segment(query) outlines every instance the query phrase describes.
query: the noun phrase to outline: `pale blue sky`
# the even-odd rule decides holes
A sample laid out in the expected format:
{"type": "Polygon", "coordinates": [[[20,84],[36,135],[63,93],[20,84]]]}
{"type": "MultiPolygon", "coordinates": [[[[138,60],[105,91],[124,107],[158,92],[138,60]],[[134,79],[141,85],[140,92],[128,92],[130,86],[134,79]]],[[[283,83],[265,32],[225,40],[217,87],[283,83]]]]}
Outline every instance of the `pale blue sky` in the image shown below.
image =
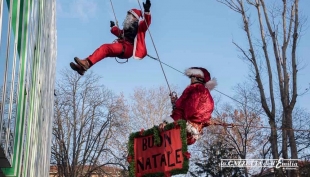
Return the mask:
{"type": "MultiPolygon", "coordinates": [[[[216,77],[218,81],[218,85],[217,90],[229,95],[233,96],[232,87],[241,82],[245,81],[249,71],[246,63],[238,58],[239,52],[232,43],[232,39],[246,46],[244,33],[240,27],[241,21],[241,16],[214,0],[177,1],[151,0],[152,23],[150,28],[157,50],[162,61],[182,71],[191,66],[199,66],[207,68],[210,72],[212,77],[216,77]]],[[[75,56],[85,58],[103,43],[111,43],[115,38],[110,32],[109,21],[114,19],[111,6],[109,0],[62,0],[57,2],[57,28],[58,46],[57,71],[69,66],[69,64],[75,56]]],[[[106,58],[91,68],[94,72],[103,76],[103,83],[110,89],[114,90],[115,93],[123,92],[127,95],[133,93],[133,89],[139,86],[152,87],[166,84],[161,68],[158,62],[146,57],[142,61],[130,59],[128,63],[122,64],[118,64],[114,58],[106,58]]],[[[310,46],[310,29],[305,31],[299,44],[298,57],[307,65],[304,69],[300,71],[299,82],[302,90],[309,86],[310,62],[309,56],[310,46]]],[[[113,0],[115,12],[120,26],[126,15],[127,10],[134,8],[139,8],[138,0],[113,0]]],[[[179,86],[182,90],[189,84],[189,80],[181,74],[165,66],[163,66],[170,84],[179,86]]],[[[299,105],[310,110],[310,92],[308,94],[298,98],[299,105]]],[[[310,17],[310,11],[306,8],[310,7],[310,0],[300,0],[300,10],[306,16],[310,17]]],[[[149,54],[156,57],[156,54],[148,33],[146,39],[149,54]]],[[[212,95],[219,95],[213,90],[212,95]]],[[[225,100],[230,101],[224,96],[220,96],[225,100]]],[[[309,26],[309,22],[305,25],[309,26]]],[[[140,0],[140,3],[145,2],[140,0]]]]}

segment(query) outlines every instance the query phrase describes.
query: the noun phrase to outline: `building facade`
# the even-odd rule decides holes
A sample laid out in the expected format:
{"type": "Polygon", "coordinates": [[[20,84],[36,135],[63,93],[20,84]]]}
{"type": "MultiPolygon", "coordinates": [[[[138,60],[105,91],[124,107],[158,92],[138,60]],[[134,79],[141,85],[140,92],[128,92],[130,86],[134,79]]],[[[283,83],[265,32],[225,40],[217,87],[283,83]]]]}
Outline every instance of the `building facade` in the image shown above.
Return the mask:
{"type": "MultiPolygon", "coordinates": [[[[129,176],[128,172],[125,171],[119,168],[110,166],[102,166],[104,167],[100,167],[97,171],[92,172],[89,176],[90,177],[127,177],[129,176]]],[[[49,177],[63,177],[58,175],[58,167],[54,165],[51,165],[50,168],[49,177]]],[[[85,174],[90,167],[88,166],[84,166],[85,172],[84,170],[85,174]]],[[[80,175],[82,176],[75,176],[77,177],[81,177],[85,175],[80,175]]]]}
{"type": "Polygon", "coordinates": [[[53,112],[54,92],[56,57],[56,45],[57,41],[56,32],[56,0],[0,0],[0,160],[1,176],[20,177],[40,177],[49,176],[53,112]]]}

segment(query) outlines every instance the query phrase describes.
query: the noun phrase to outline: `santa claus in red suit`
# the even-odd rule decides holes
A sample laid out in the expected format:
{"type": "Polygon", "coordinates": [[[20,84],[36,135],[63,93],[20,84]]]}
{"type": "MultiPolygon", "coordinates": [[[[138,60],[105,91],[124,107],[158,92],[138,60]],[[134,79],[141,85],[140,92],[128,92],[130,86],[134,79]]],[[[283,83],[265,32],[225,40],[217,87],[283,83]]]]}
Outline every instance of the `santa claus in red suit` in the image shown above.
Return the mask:
{"type": "Polygon", "coordinates": [[[86,71],[92,66],[103,59],[109,57],[117,57],[123,59],[127,59],[133,56],[133,58],[141,60],[147,55],[147,51],[145,41],[145,34],[148,28],[151,23],[151,18],[150,9],[151,5],[150,0],[146,0],[143,4],[144,9],[143,18],[140,22],[139,19],[142,18],[142,12],[137,9],[132,9],[127,12],[127,16],[123,23],[123,28],[122,30],[117,27],[113,21],[110,21],[111,33],[118,37],[115,43],[107,44],[103,44],[90,55],[86,58],[82,60],[77,57],[73,58],[76,63],[72,62],[70,63],[70,67],[81,75],[84,75],[85,71],[86,71]]]}
{"type": "Polygon", "coordinates": [[[167,123],[173,122],[182,119],[186,120],[187,138],[187,144],[189,145],[193,144],[201,137],[203,128],[208,126],[211,118],[211,115],[214,109],[214,102],[210,92],[217,85],[216,78],[211,79],[210,73],[204,68],[198,67],[192,67],[187,69],[185,73],[191,80],[190,84],[183,92],[180,98],[175,97],[171,96],[171,101],[173,105],[173,109],[172,113],[171,118],[166,119],[163,124],[160,125],[161,129],[167,123]]]}

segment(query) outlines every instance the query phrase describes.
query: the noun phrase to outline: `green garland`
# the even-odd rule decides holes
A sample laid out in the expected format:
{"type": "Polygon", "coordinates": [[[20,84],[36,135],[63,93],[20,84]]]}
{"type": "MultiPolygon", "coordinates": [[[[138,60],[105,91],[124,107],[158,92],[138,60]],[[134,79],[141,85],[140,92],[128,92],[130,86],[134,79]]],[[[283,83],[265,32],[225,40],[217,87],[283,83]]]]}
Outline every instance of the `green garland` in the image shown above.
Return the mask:
{"type": "MultiPolygon", "coordinates": [[[[131,160],[130,165],[129,176],[131,177],[135,177],[135,172],[134,151],[134,138],[137,138],[152,135],[154,136],[155,145],[157,145],[160,143],[160,139],[159,134],[160,134],[158,126],[154,126],[154,127],[147,130],[143,130],[136,132],[130,134],[128,145],[128,149],[129,155],[127,156],[131,157],[132,161],[131,160]]],[[[187,138],[186,125],[186,121],[184,120],[179,120],[178,122],[172,123],[167,124],[164,128],[164,131],[170,130],[174,128],[175,128],[176,125],[179,125],[181,129],[182,151],[184,162],[183,160],[183,165],[182,169],[175,169],[170,171],[170,174],[173,175],[181,174],[185,174],[188,172],[189,166],[189,159],[187,159],[184,155],[187,151],[187,138]]],[[[143,175],[143,177],[160,177],[164,176],[164,172],[158,172],[160,173],[155,173],[143,175]]]]}

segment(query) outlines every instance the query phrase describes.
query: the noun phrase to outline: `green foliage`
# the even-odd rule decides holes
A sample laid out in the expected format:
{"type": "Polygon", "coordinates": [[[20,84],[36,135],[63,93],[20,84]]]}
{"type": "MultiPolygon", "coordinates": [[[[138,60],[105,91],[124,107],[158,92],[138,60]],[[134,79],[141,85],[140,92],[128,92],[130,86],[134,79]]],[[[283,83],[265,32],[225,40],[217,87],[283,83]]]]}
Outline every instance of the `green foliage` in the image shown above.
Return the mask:
{"type": "Polygon", "coordinates": [[[190,172],[191,175],[196,177],[205,174],[213,176],[219,176],[242,177],[243,169],[239,168],[221,168],[221,159],[232,159],[233,157],[232,151],[220,142],[214,144],[208,148],[204,149],[202,153],[203,153],[202,158],[198,161],[194,163],[196,167],[197,168],[193,171],[195,172],[190,172]]]}

